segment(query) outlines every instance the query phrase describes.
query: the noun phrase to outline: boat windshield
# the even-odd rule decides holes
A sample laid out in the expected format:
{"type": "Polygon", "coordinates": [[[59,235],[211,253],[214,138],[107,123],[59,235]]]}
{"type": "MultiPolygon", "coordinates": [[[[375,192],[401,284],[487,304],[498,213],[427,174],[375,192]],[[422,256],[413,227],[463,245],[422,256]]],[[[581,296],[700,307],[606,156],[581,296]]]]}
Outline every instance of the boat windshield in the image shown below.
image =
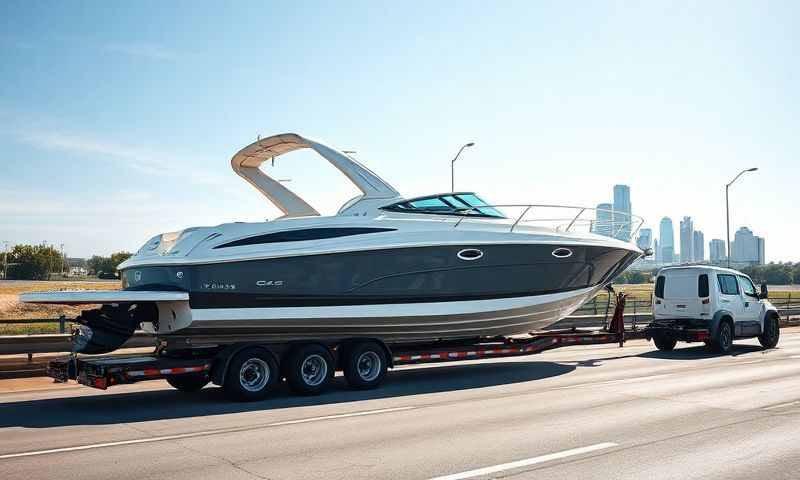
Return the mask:
{"type": "Polygon", "coordinates": [[[484,201],[474,193],[468,192],[459,192],[414,198],[383,207],[384,210],[396,211],[400,212],[468,216],[476,216],[498,218],[506,218],[504,214],[484,201]]]}

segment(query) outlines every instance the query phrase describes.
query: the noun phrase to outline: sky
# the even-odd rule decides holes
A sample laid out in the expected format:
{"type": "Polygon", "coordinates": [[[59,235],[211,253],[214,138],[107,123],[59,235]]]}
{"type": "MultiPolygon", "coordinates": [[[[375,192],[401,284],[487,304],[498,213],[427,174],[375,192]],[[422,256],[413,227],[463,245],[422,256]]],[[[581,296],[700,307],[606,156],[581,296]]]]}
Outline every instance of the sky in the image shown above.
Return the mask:
{"type": "MultiPolygon", "coordinates": [[[[658,236],[659,220],[668,215],[676,226],[688,214],[708,240],[725,237],[725,184],[744,168],[759,167],[731,186],[731,231],[745,225],[766,239],[766,261],[800,261],[797,188],[800,184],[800,39],[798,2],[466,2],[56,2],[0,1],[0,242],[62,244],[70,257],[137,249],[152,235],[193,226],[276,218],[278,210],[230,169],[230,156],[259,136],[295,132],[349,151],[406,196],[443,192],[450,189],[450,161],[463,143],[476,142],[456,163],[456,190],[473,190],[492,203],[530,203],[592,206],[611,201],[613,184],[630,185],[632,208],[658,236]]],[[[280,158],[272,172],[324,214],[333,214],[356,190],[323,159],[304,151],[280,158]]]]}

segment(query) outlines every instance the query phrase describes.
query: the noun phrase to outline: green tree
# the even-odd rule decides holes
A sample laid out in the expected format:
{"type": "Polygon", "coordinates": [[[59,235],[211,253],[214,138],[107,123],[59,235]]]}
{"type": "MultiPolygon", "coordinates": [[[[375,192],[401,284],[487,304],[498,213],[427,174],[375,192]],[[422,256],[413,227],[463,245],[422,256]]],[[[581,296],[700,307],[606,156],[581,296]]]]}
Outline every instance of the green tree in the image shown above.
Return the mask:
{"type": "Polygon", "coordinates": [[[112,273],[116,272],[118,265],[132,256],[133,255],[128,252],[123,251],[114,253],[109,257],[105,257],[96,255],[92,256],[87,262],[88,269],[95,274],[98,275],[102,273],[112,273]]]}
{"type": "Polygon", "coordinates": [[[60,271],[62,264],[62,258],[60,253],[52,247],[41,245],[17,245],[9,254],[8,278],[13,279],[40,280],[49,278],[50,273],[60,271]]]}

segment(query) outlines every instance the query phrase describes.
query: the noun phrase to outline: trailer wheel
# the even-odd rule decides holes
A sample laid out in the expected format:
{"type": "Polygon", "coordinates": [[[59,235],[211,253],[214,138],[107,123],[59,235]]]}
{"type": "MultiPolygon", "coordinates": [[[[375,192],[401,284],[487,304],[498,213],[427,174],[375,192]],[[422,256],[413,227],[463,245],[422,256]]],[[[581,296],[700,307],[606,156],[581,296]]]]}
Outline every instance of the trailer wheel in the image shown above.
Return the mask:
{"type": "Polygon", "coordinates": [[[172,375],[166,377],[166,381],[173,387],[179,391],[189,393],[196,392],[200,390],[211,381],[208,376],[204,374],[188,373],[189,374],[172,375]]]}
{"type": "Polygon", "coordinates": [[[712,346],[715,352],[726,354],[730,352],[733,342],[733,330],[731,322],[727,321],[722,321],[719,326],[716,336],[712,342],[712,346]]]}
{"type": "Polygon", "coordinates": [[[252,401],[261,400],[270,394],[279,379],[278,366],[272,355],[268,352],[260,348],[246,348],[235,355],[231,360],[227,370],[223,387],[227,396],[235,401],[252,401]]]}
{"type": "Polygon", "coordinates": [[[658,350],[663,351],[672,351],[675,347],[677,343],[677,339],[673,336],[662,332],[657,332],[653,337],[654,343],[658,350]]]}
{"type": "Polygon", "coordinates": [[[291,390],[302,395],[317,395],[323,392],[332,380],[335,370],[333,358],[328,349],[320,345],[314,344],[308,344],[297,347],[288,357],[285,367],[287,382],[291,390]]]}
{"type": "Polygon", "coordinates": [[[771,315],[764,319],[764,332],[758,338],[761,345],[766,349],[776,348],[779,340],[780,334],[779,320],[773,315],[771,315]]]}
{"type": "Polygon", "coordinates": [[[343,363],[343,368],[344,374],[349,385],[355,389],[372,389],[378,387],[385,377],[387,370],[387,360],[385,351],[378,343],[371,341],[366,341],[354,344],[346,351],[343,363]]]}

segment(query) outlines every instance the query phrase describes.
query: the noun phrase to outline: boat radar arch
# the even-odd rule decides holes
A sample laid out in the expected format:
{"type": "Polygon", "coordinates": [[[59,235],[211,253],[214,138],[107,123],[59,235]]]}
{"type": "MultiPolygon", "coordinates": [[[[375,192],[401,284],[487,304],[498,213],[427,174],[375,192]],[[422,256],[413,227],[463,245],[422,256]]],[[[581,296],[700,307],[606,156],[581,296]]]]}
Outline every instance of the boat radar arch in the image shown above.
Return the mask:
{"type": "Polygon", "coordinates": [[[301,198],[282,184],[263,172],[260,167],[263,162],[298,149],[311,148],[341,171],[362,193],[359,200],[351,205],[367,200],[396,198],[400,195],[394,188],[366,167],[352,158],[337,150],[320,142],[309,139],[293,133],[285,133],[261,139],[245,147],[233,156],[231,163],[233,170],[252,185],[285,214],[281,218],[290,218],[312,216],[320,216],[320,213],[301,198]]]}

